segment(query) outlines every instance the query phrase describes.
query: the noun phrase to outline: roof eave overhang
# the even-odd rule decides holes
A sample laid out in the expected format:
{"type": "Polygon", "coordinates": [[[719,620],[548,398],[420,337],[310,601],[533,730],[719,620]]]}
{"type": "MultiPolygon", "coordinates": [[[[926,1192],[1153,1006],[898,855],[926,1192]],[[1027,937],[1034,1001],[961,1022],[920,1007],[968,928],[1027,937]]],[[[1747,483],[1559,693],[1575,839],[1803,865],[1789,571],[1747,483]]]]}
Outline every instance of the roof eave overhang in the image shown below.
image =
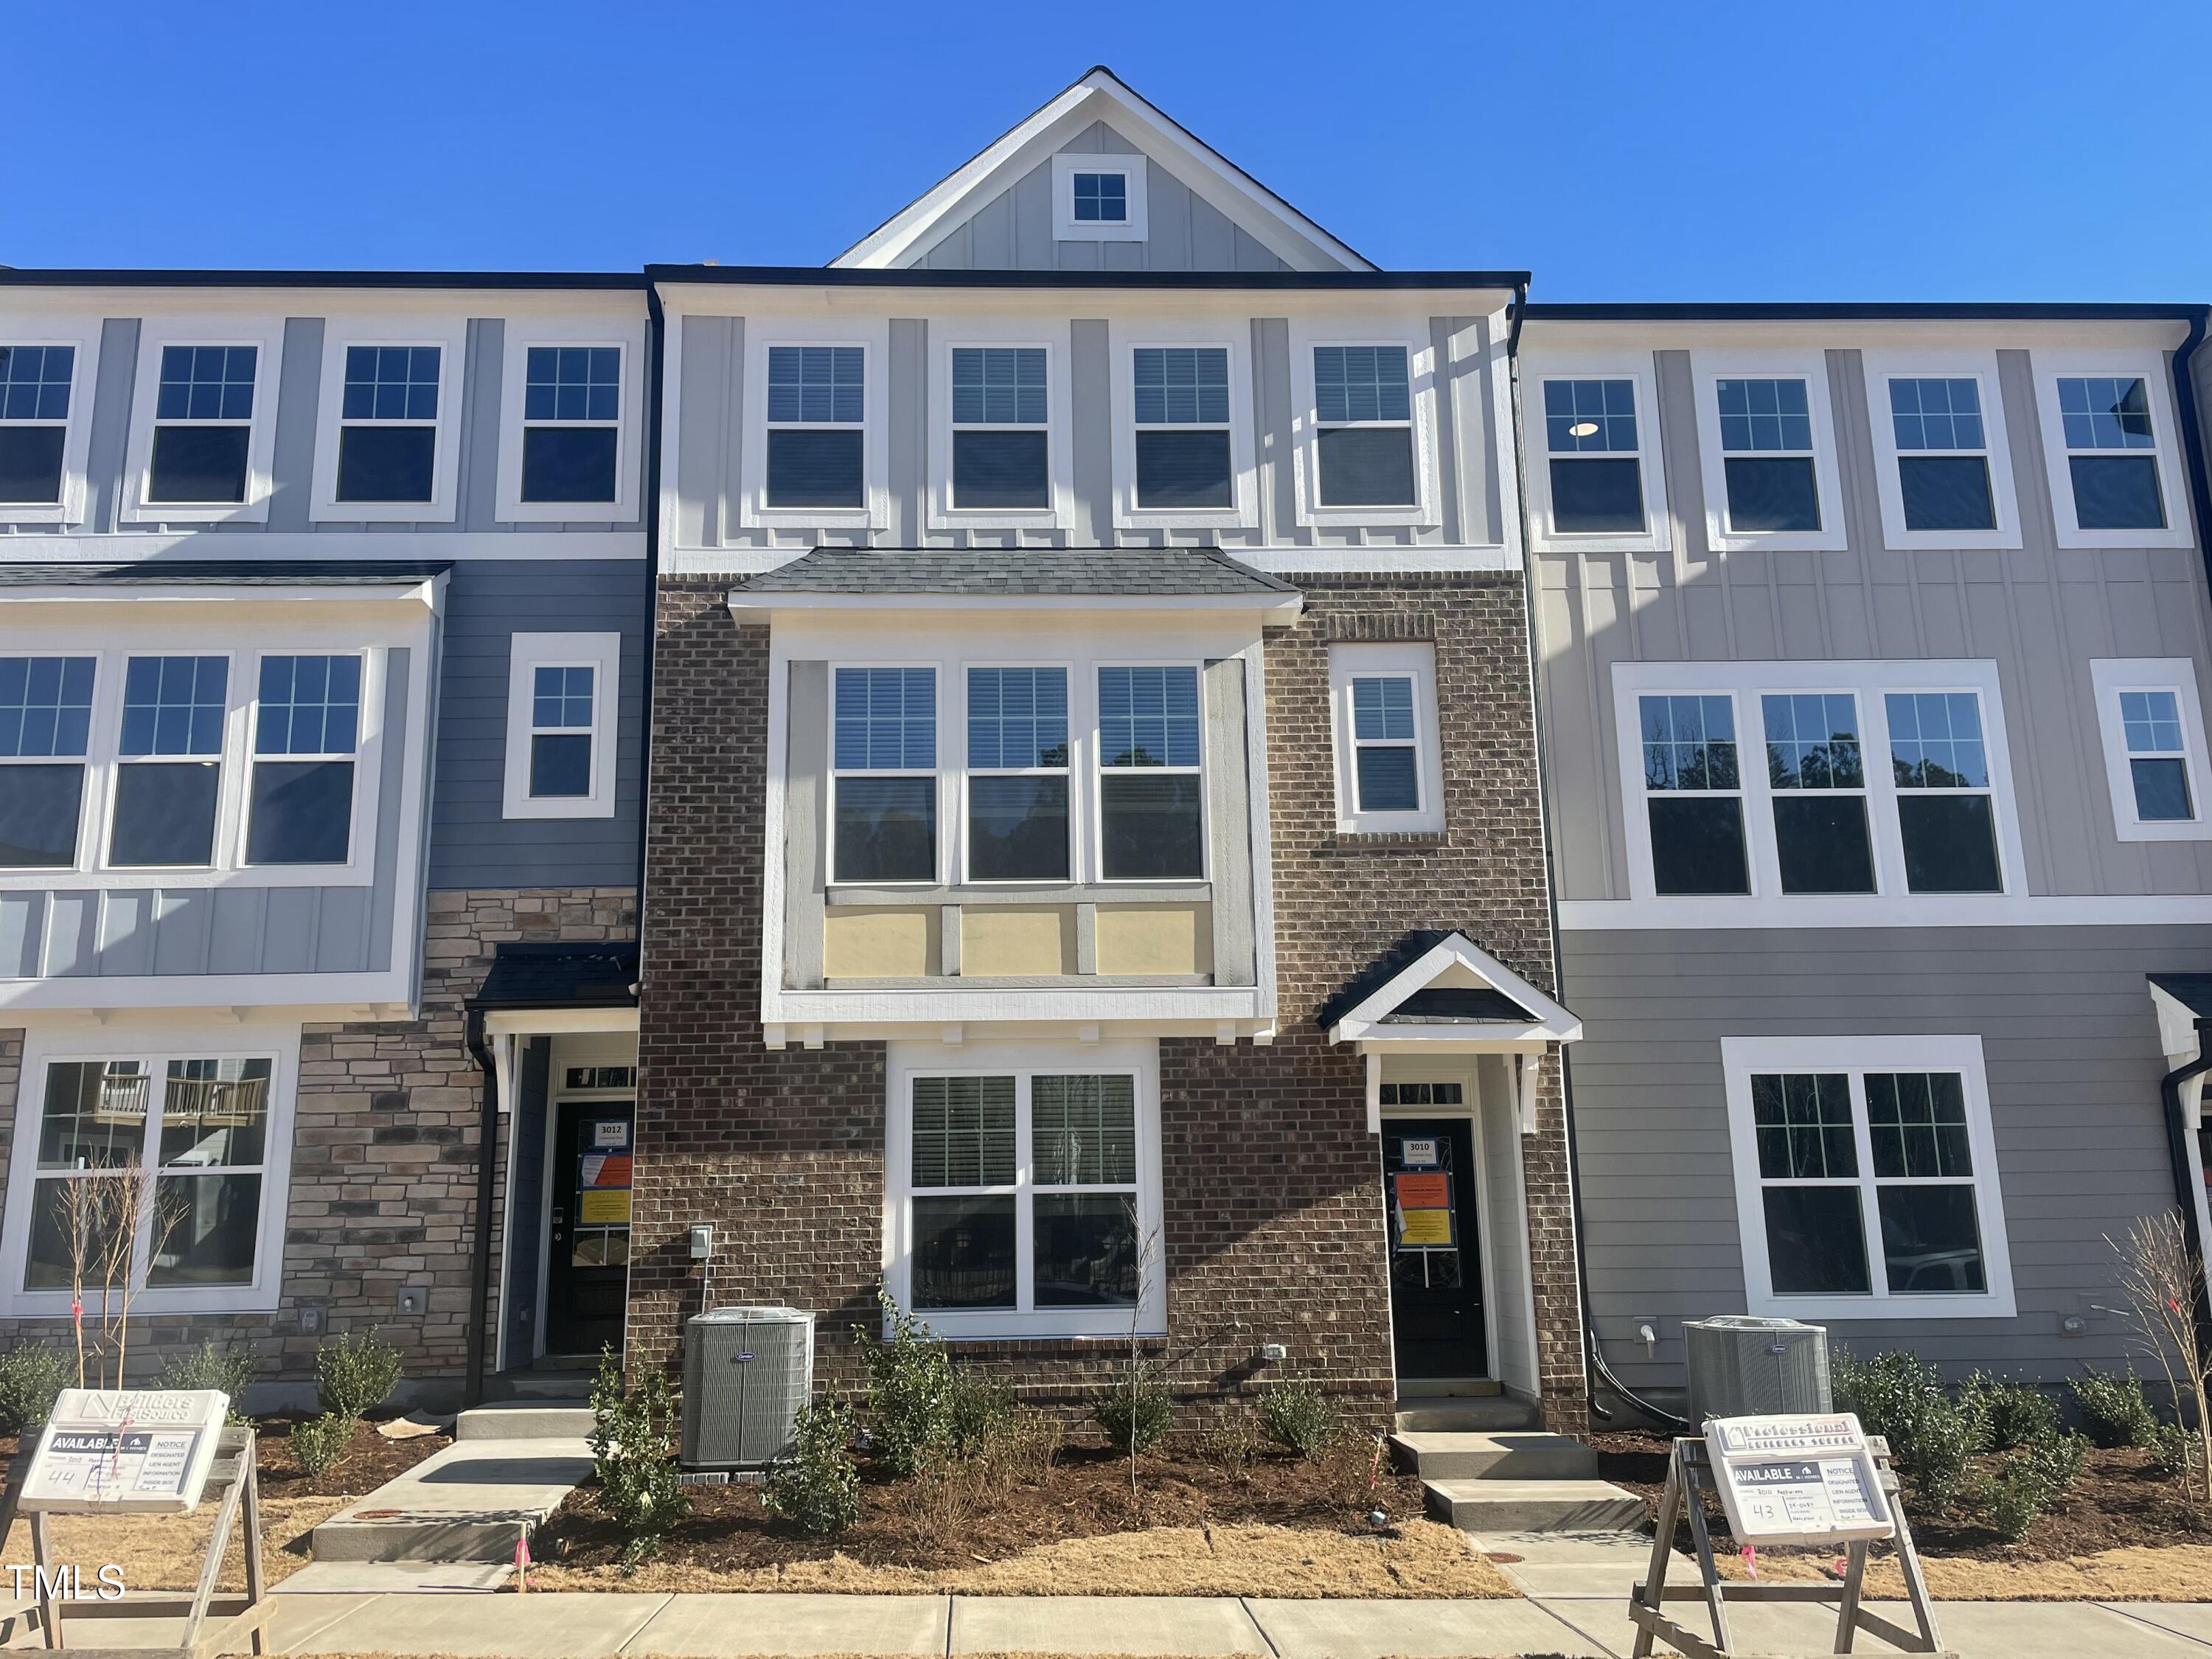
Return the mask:
{"type": "Polygon", "coordinates": [[[1444,1023],[1372,1022],[1345,1019],[1329,1028],[1331,1043],[1352,1042],[1359,1053],[1381,1052],[1455,1054],[1540,1052],[1551,1043],[1578,1041],[1583,1034],[1580,1021],[1526,1023],[1444,1023]]]}
{"type": "Polygon", "coordinates": [[[635,1032],[639,1028],[639,1012],[635,1001],[531,1006],[522,1006],[477,1009],[484,1014],[485,1031],[492,1036],[549,1035],[635,1032]]]}
{"type": "Polygon", "coordinates": [[[149,603],[237,605],[240,604],[349,603],[415,604],[435,611],[442,575],[387,584],[276,585],[244,581],[230,584],[210,582],[101,584],[62,582],[0,587],[0,598],[9,603],[75,604],[149,603]]]}
{"type": "Polygon", "coordinates": [[[726,598],[731,611],[758,613],[938,610],[1013,613],[1076,611],[1182,615],[1193,611],[1253,614],[1267,626],[1290,626],[1303,616],[1304,597],[1297,592],[1255,592],[1249,594],[1110,594],[1052,593],[1026,594],[784,592],[732,590],[726,598]]]}
{"type": "Polygon", "coordinates": [[[1454,932],[1402,968],[1327,1028],[1331,1043],[1354,1042],[1364,1052],[1412,1051],[1419,1047],[1432,1052],[1503,1052],[1581,1039],[1582,1022],[1567,1009],[1474,944],[1464,933],[1454,932]],[[1528,1023],[1391,1021],[1387,1017],[1454,966],[1464,968],[1533,1017],[1528,1023]]]}

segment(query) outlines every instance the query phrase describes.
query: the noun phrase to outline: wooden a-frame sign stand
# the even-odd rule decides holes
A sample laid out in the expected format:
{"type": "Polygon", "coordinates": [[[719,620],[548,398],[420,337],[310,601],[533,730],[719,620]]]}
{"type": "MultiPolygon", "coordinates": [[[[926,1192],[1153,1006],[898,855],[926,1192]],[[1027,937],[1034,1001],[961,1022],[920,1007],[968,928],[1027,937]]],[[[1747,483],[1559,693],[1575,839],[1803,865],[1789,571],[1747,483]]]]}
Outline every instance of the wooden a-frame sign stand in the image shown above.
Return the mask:
{"type": "MultiPolygon", "coordinates": [[[[191,1595],[128,1595],[115,1601],[71,1601],[64,1607],[53,1597],[46,1574],[55,1569],[46,1512],[30,1513],[34,1562],[38,1569],[37,1620],[46,1649],[85,1653],[126,1650],[69,1644],[63,1626],[84,1620],[185,1616],[181,1638],[173,1650],[132,1648],[131,1653],[174,1652],[192,1659],[212,1659],[249,1644],[252,1655],[265,1653],[264,1628],[276,1611],[265,1591],[261,1551],[261,1522],[254,1431],[249,1426],[222,1427],[203,1496],[221,1494],[196,1590],[191,1595]],[[229,1541],[243,1515],[246,1595],[215,1594],[229,1541]]],[[[0,1528],[11,1520],[26,1464],[19,1462],[5,1504],[0,1506],[0,1528]]]]}
{"type": "MultiPolygon", "coordinates": [[[[1747,1659],[1733,1643],[1728,1607],[1745,1603],[1820,1603],[1838,1598],[1838,1586],[1832,1583],[1785,1583],[1723,1581],[1719,1577],[1703,1497],[1717,1488],[1716,1472],[1703,1436],[1676,1438],[1659,1507],[1647,1578],[1632,1589],[1629,1613],[1637,1631],[1632,1659],[1650,1659],[1656,1640],[1670,1644],[1690,1659],[1747,1659]],[[1701,1583],[1669,1585],[1665,1583],[1677,1526],[1686,1516],[1701,1583]],[[1713,1632],[1710,1641],[1665,1614],[1666,1602],[1704,1601],[1713,1632]]],[[[1846,1563],[1833,1645],[1824,1656],[1850,1655],[1857,1632],[1863,1630],[1907,1652],[1958,1656],[1941,1645],[1930,1597],[1898,1494],[1899,1486],[1884,1437],[1869,1436],[1867,1440],[1895,1525],[1894,1545],[1917,1629],[1911,1631],[1865,1608],[1862,1597],[1869,1545],[1863,1538],[1844,1545],[1846,1563]]]]}

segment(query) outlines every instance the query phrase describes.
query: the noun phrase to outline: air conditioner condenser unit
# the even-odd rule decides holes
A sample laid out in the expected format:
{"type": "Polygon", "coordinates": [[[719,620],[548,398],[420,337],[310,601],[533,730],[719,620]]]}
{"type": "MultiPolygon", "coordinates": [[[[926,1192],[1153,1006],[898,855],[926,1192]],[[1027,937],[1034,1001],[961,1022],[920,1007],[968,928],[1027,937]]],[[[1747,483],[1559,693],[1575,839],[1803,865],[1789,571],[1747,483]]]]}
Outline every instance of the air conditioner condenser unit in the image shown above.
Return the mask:
{"type": "Polygon", "coordinates": [[[691,1317],[686,1324],[680,1462],[687,1468],[737,1469],[765,1467],[791,1452],[795,1415],[811,1396],[814,1315],[787,1307],[736,1306],[719,1308],[691,1317]]]}

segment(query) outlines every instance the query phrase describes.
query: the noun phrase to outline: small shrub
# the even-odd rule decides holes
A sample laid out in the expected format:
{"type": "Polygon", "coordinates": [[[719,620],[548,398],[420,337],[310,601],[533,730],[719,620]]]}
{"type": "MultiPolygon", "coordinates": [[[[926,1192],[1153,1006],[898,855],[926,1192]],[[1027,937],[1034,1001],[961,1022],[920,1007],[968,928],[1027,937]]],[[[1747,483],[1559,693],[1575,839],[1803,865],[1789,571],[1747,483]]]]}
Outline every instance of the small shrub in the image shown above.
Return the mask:
{"type": "Polygon", "coordinates": [[[358,1419],[382,1405],[395,1389],[403,1374],[403,1360],[397,1348],[380,1339],[374,1329],[362,1334],[349,1333],[319,1346],[317,1357],[319,1403],[324,1411],[358,1419]]]}
{"type": "Polygon", "coordinates": [[[1010,1384],[980,1370],[954,1366],[945,1402],[947,1434],[953,1450],[965,1455],[978,1449],[1016,1413],[1016,1401],[1010,1384]]]}
{"type": "Polygon", "coordinates": [[[874,1455],[896,1475],[912,1475],[936,1449],[951,1449],[955,1443],[954,1400],[962,1389],[943,1344],[931,1335],[927,1327],[879,1292],[879,1299],[890,1334],[886,1341],[874,1341],[862,1328],[854,1328],[855,1340],[862,1346],[869,1381],[866,1405],[874,1455]]]}
{"type": "Polygon", "coordinates": [[[1045,1486],[1065,1437],[1065,1425],[1056,1416],[1032,1408],[1021,1408],[994,1421],[984,1435],[976,1454],[1002,1492],[1018,1486],[1045,1486]]]}
{"type": "Polygon", "coordinates": [[[1150,1450],[1164,1439],[1172,1425],[1172,1404],[1168,1385],[1155,1366],[1139,1363],[1093,1396],[1092,1414],[1113,1449],[1125,1455],[1150,1450]]]}
{"type": "Polygon", "coordinates": [[[164,1389],[221,1391],[230,1401],[227,1420],[234,1424],[248,1424],[252,1419],[240,1408],[243,1395],[252,1382],[256,1362],[250,1351],[242,1349],[224,1350],[210,1340],[196,1349],[174,1352],[164,1362],[159,1376],[159,1386],[164,1389]]]}
{"type": "Polygon", "coordinates": [[[971,1553],[970,1522],[983,1502],[987,1472],[981,1460],[960,1456],[942,1439],[924,1443],[912,1475],[885,1490],[895,1516],[908,1536],[918,1559],[925,1562],[947,1563],[965,1559],[971,1553]]]}
{"type": "Polygon", "coordinates": [[[665,1376],[657,1370],[645,1370],[635,1387],[629,1384],[611,1347],[604,1349],[591,1398],[595,1423],[590,1439],[599,1488],[599,1507],[625,1535],[623,1565],[629,1571],[657,1550],[659,1541],[689,1512],[690,1498],[678,1480],[676,1407],[665,1376]]]}
{"type": "Polygon", "coordinates": [[[2101,1373],[2090,1367],[2083,1376],[2069,1379],[2069,1387],[2087,1436],[2099,1448],[2150,1445],[2158,1430],[2158,1420],[2143,1392],[2142,1383],[2131,1370],[2123,1375],[2101,1373]]]}
{"type": "Polygon", "coordinates": [[[1261,1394],[1260,1406],[1261,1422],[1269,1439],[1310,1462],[1316,1458],[1336,1436],[1337,1411],[1316,1382],[1303,1379],[1274,1384],[1261,1394]]]}
{"type": "Polygon", "coordinates": [[[1887,1437],[1895,1462],[1920,1503],[1940,1510],[1958,1494],[1970,1459],[1984,1432],[1977,1411],[1952,1399],[1936,1369],[1908,1351],[1882,1352],[1864,1362],[1840,1353],[1834,1363],[1833,1376],[1838,1407],[1856,1413],[1867,1432],[1887,1437]]]}
{"type": "Polygon", "coordinates": [[[342,1413],[327,1412],[319,1416],[295,1424],[288,1440],[292,1457],[310,1479],[319,1479],[346,1451],[356,1427],[357,1419],[342,1413]]]}
{"type": "Polygon", "coordinates": [[[1982,1430],[1981,1444],[1984,1450],[2003,1451],[2059,1436],[2064,1425],[2057,1402],[2030,1382],[1996,1378],[1978,1371],[1968,1377],[1960,1392],[1960,1403],[1975,1416],[1982,1430]]]}
{"type": "Polygon", "coordinates": [[[2185,1478],[2193,1468],[2199,1455],[2197,1437],[2179,1424],[2160,1423],[2149,1443],[2149,1467],[2157,1475],[2171,1480],[2185,1478]]]}
{"type": "Polygon", "coordinates": [[[1202,1438],[1202,1454],[1228,1473],[1241,1478],[1247,1476],[1267,1437],[1258,1413],[1237,1407],[1225,1408],[1202,1438]]]}
{"type": "Polygon", "coordinates": [[[42,1426],[49,1417],[58,1394],[73,1381],[73,1368],[61,1347],[24,1345],[0,1353],[0,1431],[21,1434],[42,1426]]]}
{"type": "Polygon", "coordinates": [[[2024,1539],[2037,1516],[2049,1508],[2078,1478],[2089,1444],[2082,1436],[2053,1431],[2014,1449],[1980,1480],[1977,1495],[1992,1526],[2012,1542],[2024,1539]]]}
{"type": "Polygon", "coordinates": [[[762,1496],[764,1507],[811,1534],[825,1536],[844,1532],[857,1521],[860,1510],[858,1471],[851,1449],[854,1429],[854,1411],[842,1400],[834,1396],[802,1407],[795,1420],[793,1455],[771,1471],[762,1496]]]}

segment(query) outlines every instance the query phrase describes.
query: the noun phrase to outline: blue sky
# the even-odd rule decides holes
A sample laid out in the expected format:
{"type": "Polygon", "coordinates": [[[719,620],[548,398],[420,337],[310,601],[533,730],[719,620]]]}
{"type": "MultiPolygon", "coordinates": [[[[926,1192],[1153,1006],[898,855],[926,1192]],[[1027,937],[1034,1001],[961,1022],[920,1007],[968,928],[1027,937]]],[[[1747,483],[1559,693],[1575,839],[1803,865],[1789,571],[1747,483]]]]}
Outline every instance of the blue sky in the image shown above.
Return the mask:
{"type": "Polygon", "coordinates": [[[2120,5],[1853,3],[1335,4],[1131,0],[1106,4],[596,3],[308,0],[288,4],[26,4],[9,11],[9,59],[70,70],[9,76],[9,137],[0,160],[0,262],[19,265],[631,269],[648,260],[815,264],[830,258],[1098,60],[1377,263],[1395,267],[1533,269],[1543,300],[2212,300],[2212,203],[2201,112],[2212,91],[2212,4],[2187,0],[2120,5]]]}

